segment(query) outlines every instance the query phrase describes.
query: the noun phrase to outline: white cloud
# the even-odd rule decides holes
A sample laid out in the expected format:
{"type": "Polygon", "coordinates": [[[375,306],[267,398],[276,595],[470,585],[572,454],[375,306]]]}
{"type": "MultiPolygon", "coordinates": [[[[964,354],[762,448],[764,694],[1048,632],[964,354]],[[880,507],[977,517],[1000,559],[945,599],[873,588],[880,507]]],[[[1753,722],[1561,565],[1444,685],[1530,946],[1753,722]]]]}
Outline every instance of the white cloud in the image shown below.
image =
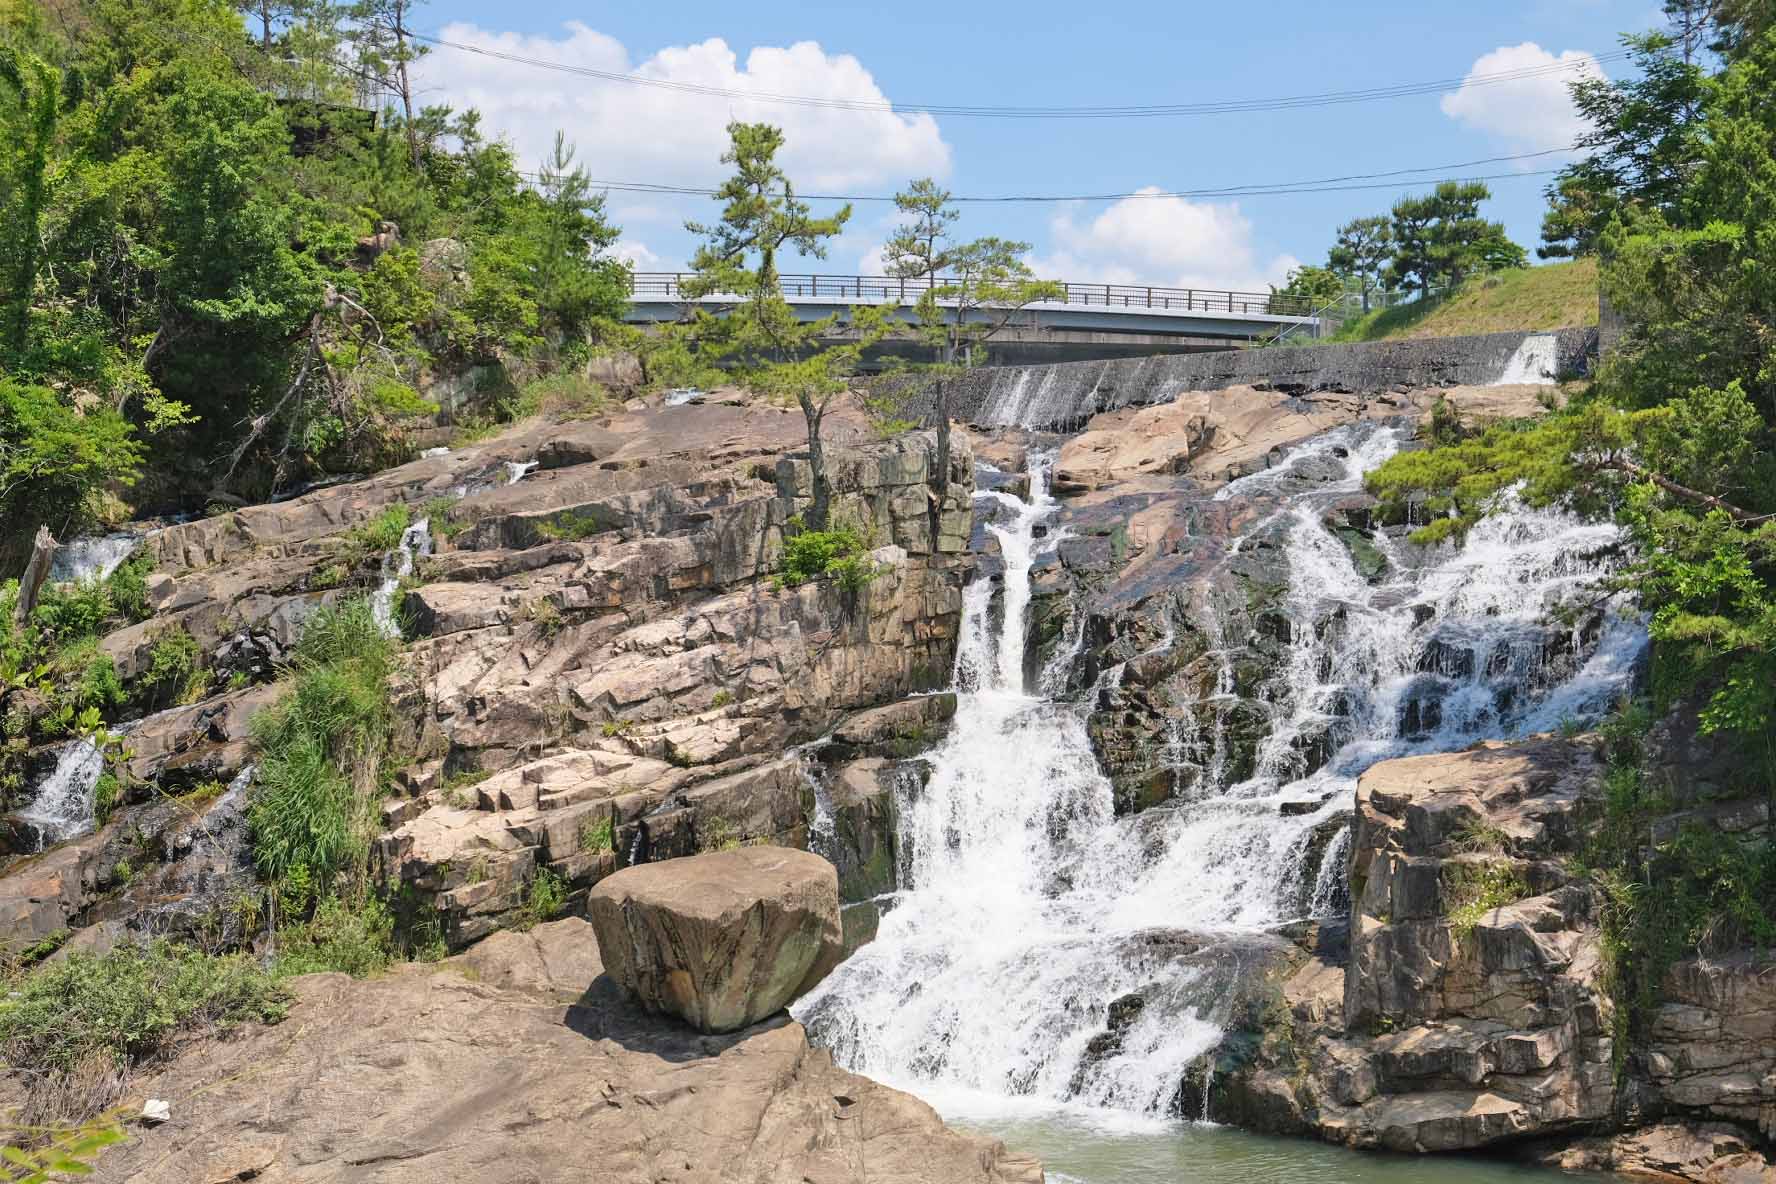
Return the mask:
{"type": "Polygon", "coordinates": [[[639,271],[662,270],[663,259],[658,254],[639,241],[625,240],[618,243],[609,253],[613,258],[631,265],[633,269],[639,271]]]}
{"type": "MultiPolygon", "coordinates": [[[[1253,226],[1236,203],[1208,203],[1158,196],[1123,198],[1086,222],[1079,220],[1077,207],[1062,210],[1050,223],[1052,250],[1029,260],[1041,277],[1079,282],[1136,283],[1185,287],[1263,291],[1268,283],[1281,283],[1289,269],[1300,264],[1294,257],[1283,253],[1264,262],[1253,240],[1253,226]]],[[[1136,191],[1145,195],[1163,192],[1154,186],[1136,191]]]]}
{"type": "Polygon", "coordinates": [[[1512,148],[1525,151],[1567,148],[1586,128],[1572,103],[1567,84],[1583,77],[1604,78],[1604,73],[1592,54],[1570,49],[1557,56],[1530,41],[1519,45],[1500,47],[1476,59],[1459,90],[1441,96],[1441,108],[1447,116],[1470,128],[1492,135],[1512,148]],[[1476,84],[1475,77],[1538,68],[1544,72],[1521,78],[1476,84]],[[1547,69],[1562,64],[1570,69],[1547,69]]]}
{"type": "MultiPolygon", "coordinates": [[[[578,159],[595,179],[706,185],[718,181],[727,170],[718,161],[726,146],[725,124],[730,120],[770,122],[785,129],[786,142],[780,160],[799,189],[813,193],[901,183],[910,177],[947,174],[951,154],[932,116],[798,106],[718,97],[576,76],[439,46],[418,63],[424,100],[480,109],[486,129],[511,141],[524,167],[535,167],[559,127],[578,148],[578,159]]],[[[636,63],[622,43],[579,22],[568,22],[560,39],[489,31],[467,23],[450,23],[439,34],[444,39],[525,57],[669,81],[735,90],[883,102],[887,98],[860,60],[848,54],[828,54],[815,42],[751,49],[743,63],[722,38],[663,49],[636,63]]]]}

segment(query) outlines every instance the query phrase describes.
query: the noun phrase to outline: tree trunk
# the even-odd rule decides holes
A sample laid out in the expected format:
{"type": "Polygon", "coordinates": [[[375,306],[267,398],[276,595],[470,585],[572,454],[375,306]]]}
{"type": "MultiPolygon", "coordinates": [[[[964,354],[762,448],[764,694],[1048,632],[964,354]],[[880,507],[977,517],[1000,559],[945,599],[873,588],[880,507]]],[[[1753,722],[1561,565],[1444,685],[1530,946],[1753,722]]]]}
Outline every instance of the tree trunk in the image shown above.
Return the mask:
{"type": "Polygon", "coordinates": [[[827,530],[830,508],[830,490],[827,480],[820,431],[823,408],[817,406],[812,398],[805,394],[798,394],[798,401],[804,414],[807,426],[809,459],[810,463],[812,503],[804,519],[807,529],[814,531],[827,530]]]}
{"type": "Polygon", "coordinates": [[[416,168],[419,163],[419,148],[413,110],[412,93],[408,67],[408,33],[403,24],[408,5],[399,1],[394,8],[397,51],[397,74],[411,164],[416,168]]]}
{"type": "Polygon", "coordinates": [[[33,542],[33,547],[19,582],[17,599],[15,607],[15,620],[21,625],[28,619],[36,604],[58,546],[47,527],[40,525],[33,542]]]}

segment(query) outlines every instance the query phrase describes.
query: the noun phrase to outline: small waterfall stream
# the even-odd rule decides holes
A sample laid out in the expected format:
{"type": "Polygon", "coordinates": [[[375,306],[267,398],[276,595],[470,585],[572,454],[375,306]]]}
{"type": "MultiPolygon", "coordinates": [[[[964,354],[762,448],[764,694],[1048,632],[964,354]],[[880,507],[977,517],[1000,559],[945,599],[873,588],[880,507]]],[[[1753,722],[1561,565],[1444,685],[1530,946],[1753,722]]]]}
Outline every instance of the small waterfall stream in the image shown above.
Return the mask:
{"type": "Polygon", "coordinates": [[[382,558],[380,582],[371,599],[372,615],[381,630],[390,637],[399,637],[400,625],[395,618],[394,598],[401,580],[412,574],[416,559],[432,555],[432,539],[428,518],[420,518],[405,529],[397,546],[382,558]]]}
{"type": "Polygon", "coordinates": [[[79,537],[60,544],[53,555],[47,577],[50,583],[102,581],[120,566],[140,544],[143,536],[134,533],[119,532],[110,534],[79,537]]]}
{"type": "Polygon", "coordinates": [[[1532,384],[1547,385],[1555,383],[1558,366],[1558,338],[1553,334],[1532,334],[1525,337],[1506,364],[1505,369],[1492,385],[1532,384]]]}
{"type": "Polygon", "coordinates": [[[91,739],[83,737],[69,742],[63,747],[53,770],[39,785],[29,806],[13,815],[16,820],[30,827],[35,840],[33,849],[38,851],[86,833],[95,826],[95,789],[104,767],[104,754],[91,739]]]}
{"type": "MultiPolygon", "coordinates": [[[[1261,531],[1281,542],[1288,568],[1288,653],[1260,697],[1271,721],[1250,778],[1228,783],[1224,718],[1234,698],[1231,653],[1244,639],[1218,636],[1225,616],[1204,605],[1191,615],[1222,664],[1213,692],[1185,706],[1166,745],[1169,760],[1198,770],[1186,798],[1120,818],[1087,736],[1085,716],[1098,687],[1079,703],[1056,698],[1067,679],[1045,669],[1031,694],[1023,678],[1031,566],[1062,534],[1041,528],[1057,507],[1048,493],[1049,457],[1033,457],[1028,502],[998,491],[975,494],[1002,504],[989,529],[1004,559],[1003,588],[981,578],[968,585],[954,679],[960,700],[950,736],[932,752],[928,786],[909,785],[898,804],[903,881],[877,935],[793,1009],[843,1065],[917,1093],[950,1115],[1028,1115],[1032,1106],[1146,1122],[1173,1114],[1180,1080],[1219,1039],[1216,980],[1171,961],[1175,934],[1244,934],[1288,920],[1303,900],[1323,915],[1341,899],[1348,826],[1330,841],[1331,857],[1310,868],[1303,857],[1310,831],[1338,822],[1360,772],[1381,759],[1547,730],[1605,709],[1631,680],[1646,642],[1641,620],[1614,606],[1588,628],[1548,626],[1550,609],[1609,569],[1617,530],[1553,511],[1510,508],[1472,531],[1462,546],[1443,545],[1410,565],[1379,532],[1375,543],[1391,561],[1387,576],[1370,584],[1323,521],[1324,510],[1399,446],[1396,431],[1369,423],[1331,432],[1217,496],[1271,498],[1275,505],[1228,553],[1261,531]],[[1139,990],[1150,1000],[1109,1052],[1088,1047],[1107,1029],[1112,1003],[1139,990]],[[1344,466],[1327,481],[1288,484],[1287,474],[1303,461],[1344,466]],[[1316,768],[1302,755],[1316,736],[1330,756],[1316,768]]],[[[1080,643],[1066,635],[1054,661],[1070,663],[1080,643]]]]}

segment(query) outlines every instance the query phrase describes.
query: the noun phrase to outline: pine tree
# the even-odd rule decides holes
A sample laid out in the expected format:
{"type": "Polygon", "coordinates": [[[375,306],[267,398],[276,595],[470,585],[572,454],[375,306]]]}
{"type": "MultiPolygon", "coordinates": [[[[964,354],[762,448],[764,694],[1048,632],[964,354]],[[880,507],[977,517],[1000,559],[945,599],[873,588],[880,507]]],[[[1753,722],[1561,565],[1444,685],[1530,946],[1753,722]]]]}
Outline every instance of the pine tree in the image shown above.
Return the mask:
{"type": "Polygon", "coordinates": [[[924,281],[915,308],[919,337],[934,350],[934,362],[925,368],[932,396],[938,448],[934,485],[941,494],[947,487],[951,442],[950,397],[957,375],[986,362],[988,344],[1031,304],[1062,295],[1059,283],[1038,280],[1024,261],[1030,244],[990,236],[958,244],[950,229],[960,216],[947,193],[928,178],[914,181],[895,197],[896,205],[907,217],[884,247],[890,275],[924,281]]]}
{"type": "Polygon", "coordinates": [[[848,204],[830,216],[817,218],[795,194],[794,187],[775,159],[784,142],[782,130],[767,124],[729,123],[730,146],[721,159],[736,170],[715,193],[723,207],[720,219],[713,224],[687,223],[688,230],[704,239],[692,259],[693,276],[680,289],[689,300],[710,296],[734,297],[737,303],[718,318],[698,307],[690,332],[711,350],[731,360],[744,386],[768,400],[795,402],[805,416],[813,502],[804,520],[811,531],[827,529],[831,497],[821,434],[822,422],[835,397],[844,392],[864,348],[879,340],[886,327],[879,310],[853,308],[848,317],[850,338],[837,346],[820,344],[838,329],[840,313],[803,323],[782,294],[778,258],[784,250],[824,259],[827,241],[840,234],[852,211],[848,204]]]}
{"type": "Polygon", "coordinates": [[[1363,311],[1369,312],[1371,294],[1382,286],[1385,266],[1393,255],[1393,225],[1386,216],[1371,216],[1356,219],[1339,228],[1335,242],[1328,256],[1328,267],[1336,274],[1356,281],[1361,295],[1363,311]]]}

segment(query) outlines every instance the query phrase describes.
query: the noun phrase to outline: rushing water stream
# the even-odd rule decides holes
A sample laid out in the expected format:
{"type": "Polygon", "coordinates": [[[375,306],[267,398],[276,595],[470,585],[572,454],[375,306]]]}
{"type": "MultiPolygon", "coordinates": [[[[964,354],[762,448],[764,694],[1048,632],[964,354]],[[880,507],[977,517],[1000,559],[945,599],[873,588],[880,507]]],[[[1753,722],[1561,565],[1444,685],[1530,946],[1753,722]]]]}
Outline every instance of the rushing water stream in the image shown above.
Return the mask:
{"type": "MultiPolygon", "coordinates": [[[[1460,547],[1445,546],[1416,561],[1380,533],[1372,541],[1392,562],[1380,583],[1367,583],[1322,520],[1326,507],[1399,446],[1396,430],[1364,424],[1312,440],[1274,469],[1228,486],[1218,497],[1261,499],[1266,513],[1229,551],[1267,530],[1284,541],[1290,638],[1282,670],[1264,696],[1271,723],[1250,778],[1229,783],[1225,746],[1235,638],[1213,638],[1223,671],[1213,693],[1185,707],[1166,745],[1173,762],[1191,773],[1189,792],[1163,807],[1120,818],[1084,726],[1088,704],[1055,698],[1066,672],[1044,671],[1032,693],[1023,680],[1031,566],[1063,536],[1044,524],[1058,509],[1047,491],[1049,459],[1034,458],[1028,502],[994,491],[975,495],[999,503],[991,530],[1005,563],[1002,584],[979,578],[967,587],[955,676],[959,705],[950,736],[930,754],[930,783],[903,789],[899,803],[900,890],[877,935],[794,1009],[844,1065],[923,1096],[951,1118],[999,1132],[1014,1145],[1049,1157],[1057,1178],[1111,1184],[1180,1179],[1418,1179],[1415,1167],[1175,1123],[1179,1081],[1220,1037],[1222,981],[1171,962],[1165,934],[1243,934],[1290,919],[1304,899],[1322,913],[1341,903],[1345,834],[1336,839],[1321,882],[1303,884],[1307,835],[1348,810],[1356,777],[1377,760],[1554,728],[1600,711],[1621,693],[1640,659],[1645,635],[1638,619],[1613,609],[1568,627],[1549,625],[1549,610],[1608,570],[1616,531],[1550,511],[1510,510],[1484,522],[1460,547]],[[1087,1047],[1106,1028],[1111,1001],[1139,990],[1149,1001],[1109,1054],[1087,1047]],[[1305,485],[1286,479],[1301,461],[1342,466],[1334,478],[1305,485]],[[1330,759],[1310,771],[1304,738],[1330,736],[1330,759]]],[[[1213,636],[1222,615],[1202,604],[1190,616],[1213,636]]],[[[1460,1179],[1500,1179],[1507,1169],[1481,1164],[1460,1179]]],[[[1062,644],[1057,661],[1069,663],[1078,647],[1062,644]]]]}

